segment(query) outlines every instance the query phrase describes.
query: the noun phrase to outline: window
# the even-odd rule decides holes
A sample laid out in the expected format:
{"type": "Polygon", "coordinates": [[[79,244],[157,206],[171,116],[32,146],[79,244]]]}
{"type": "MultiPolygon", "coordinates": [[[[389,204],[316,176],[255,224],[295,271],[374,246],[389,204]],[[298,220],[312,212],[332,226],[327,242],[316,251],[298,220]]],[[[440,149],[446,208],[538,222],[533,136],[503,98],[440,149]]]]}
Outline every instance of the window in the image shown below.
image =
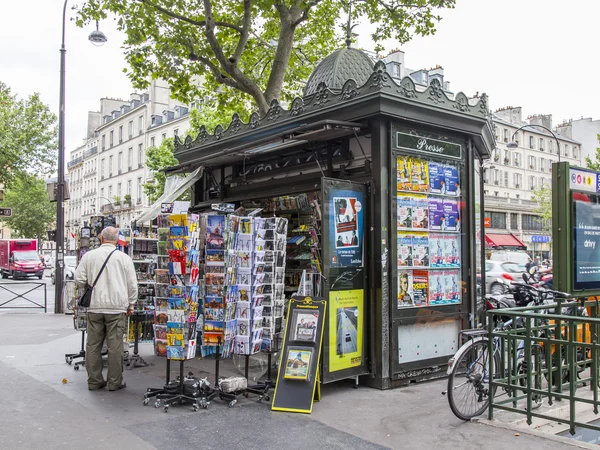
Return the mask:
{"type": "Polygon", "coordinates": [[[138,177],[137,182],[137,199],[138,199],[137,203],[140,204],[141,204],[142,200],[142,178],[140,177],[138,177]]]}
{"type": "Polygon", "coordinates": [[[165,140],[167,136],[166,137],[166,133],[163,133],[162,136],[162,141],[164,141],[165,140]]]}
{"type": "Polygon", "coordinates": [[[577,159],[579,158],[578,151],[577,147],[575,146],[573,146],[573,158],[577,159]]]}
{"type": "Polygon", "coordinates": [[[507,129],[503,129],[503,138],[504,142],[509,142],[509,130],[507,129]]]}
{"type": "Polygon", "coordinates": [[[127,195],[131,196],[132,190],[132,181],[130,178],[127,182],[127,195]]]}
{"type": "Polygon", "coordinates": [[[153,135],[150,139],[150,147],[155,147],[155,138],[153,135]]]}
{"type": "Polygon", "coordinates": [[[138,133],[140,136],[143,132],[144,126],[144,117],[143,115],[138,117],[138,133]]]}
{"type": "Polygon", "coordinates": [[[532,170],[537,170],[536,165],[536,158],[533,156],[529,156],[528,160],[529,168],[532,170]]]}
{"type": "Polygon", "coordinates": [[[178,129],[175,129],[174,131],[174,135],[175,137],[178,136],[178,129]]]}
{"type": "Polygon", "coordinates": [[[504,174],[504,185],[507,187],[509,187],[509,175],[508,171],[505,171],[504,174]]]}
{"type": "Polygon", "coordinates": [[[103,134],[101,140],[102,143],[101,146],[103,152],[105,150],[106,142],[106,136],[107,135],[103,134]]]}
{"type": "Polygon", "coordinates": [[[101,161],[100,173],[102,180],[104,177],[105,160],[105,158],[104,157],[101,161]]]}
{"type": "Polygon", "coordinates": [[[123,183],[118,183],[117,186],[117,192],[116,196],[118,197],[120,203],[121,199],[122,201],[121,197],[122,189],[121,190],[122,184],[123,183]]]}
{"type": "Polygon", "coordinates": [[[105,189],[103,188],[101,188],[100,192],[100,196],[103,197],[104,197],[105,189]]]}
{"type": "Polygon", "coordinates": [[[516,167],[520,167],[522,164],[522,160],[521,162],[522,154],[521,156],[520,152],[513,152],[513,163],[516,167]]]}
{"type": "Polygon", "coordinates": [[[112,154],[109,158],[109,177],[112,177],[113,173],[113,158],[112,154]]]}
{"type": "Polygon", "coordinates": [[[128,126],[128,137],[130,140],[133,136],[133,121],[129,121],[128,126]]]}
{"type": "Polygon", "coordinates": [[[552,140],[551,139],[548,143],[548,147],[549,153],[553,153],[554,151],[553,147],[554,141],[552,140]]]}
{"type": "Polygon", "coordinates": [[[109,185],[108,190],[108,199],[112,201],[113,192],[112,185],[109,185]]]}
{"type": "Polygon", "coordinates": [[[511,164],[510,163],[510,151],[508,150],[504,150],[504,159],[503,161],[505,165],[511,164]]]}
{"type": "Polygon", "coordinates": [[[128,150],[128,170],[132,170],[133,162],[133,149],[131,146],[128,150]]]}
{"type": "Polygon", "coordinates": [[[109,144],[112,149],[114,142],[114,132],[115,131],[111,130],[109,136],[109,144]]]}
{"type": "Polygon", "coordinates": [[[122,151],[118,153],[118,164],[117,169],[118,167],[118,173],[120,174],[122,170],[123,164],[123,153],[122,151]]]}
{"type": "Polygon", "coordinates": [[[530,136],[529,139],[529,147],[530,149],[534,149],[535,147],[535,140],[533,136],[530,136]]]}
{"type": "Polygon", "coordinates": [[[540,170],[542,171],[546,171],[546,159],[544,158],[540,158],[540,170]]]}
{"type": "Polygon", "coordinates": [[[542,222],[541,218],[535,215],[527,214],[522,214],[522,229],[529,231],[542,231],[542,222]]]}
{"type": "Polygon", "coordinates": [[[522,189],[522,175],[518,173],[514,173],[513,176],[513,183],[515,188],[518,189],[522,189]]]}
{"type": "Polygon", "coordinates": [[[528,186],[530,190],[534,190],[536,187],[536,177],[532,175],[528,177],[528,186]]]}
{"type": "Polygon", "coordinates": [[[568,156],[569,152],[569,147],[566,143],[564,146],[564,156],[568,156]]]}
{"type": "Polygon", "coordinates": [[[138,146],[138,167],[140,168],[143,166],[144,162],[143,148],[143,144],[140,143],[138,146]]]}
{"type": "Polygon", "coordinates": [[[518,213],[510,213],[510,228],[513,230],[518,230],[518,213]]]}
{"type": "Polygon", "coordinates": [[[122,143],[123,139],[123,126],[119,126],[119,143],[122,143]]]}
{"type": "Polygon", "coordinates": [[[539,140],[539,147],[540,151],[544,151],[544,141],[541,137],[539,140]]]}
{"type": "Polygon", "coordinates": [[[492,212],[486,211],[484,215],[486,219],[489,219],[491,228],[506,229],[506,214],[498,212],[492,212]]]}

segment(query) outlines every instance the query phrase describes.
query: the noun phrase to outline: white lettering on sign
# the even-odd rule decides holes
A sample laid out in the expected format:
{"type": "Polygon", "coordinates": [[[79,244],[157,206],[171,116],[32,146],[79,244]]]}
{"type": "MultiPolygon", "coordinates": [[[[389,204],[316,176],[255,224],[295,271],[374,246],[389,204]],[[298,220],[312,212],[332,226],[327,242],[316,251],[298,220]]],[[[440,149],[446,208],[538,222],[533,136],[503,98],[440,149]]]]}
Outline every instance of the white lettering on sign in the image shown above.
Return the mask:
{"type": "Polygon", "coordinates": [[[423,138],[420,138],[417,145],[417,149],[419,150],[423,150],[436,153],[442,153],[444,152],[444,148],[440,146],[433,144],[428,144],[427,140],[423,138]]]}
{"type": "Polygon", "coordinates": [[[587,239],[584,243],[584,247],[589,248],[595,249],[596,241],[588,240],[587,239]]]}

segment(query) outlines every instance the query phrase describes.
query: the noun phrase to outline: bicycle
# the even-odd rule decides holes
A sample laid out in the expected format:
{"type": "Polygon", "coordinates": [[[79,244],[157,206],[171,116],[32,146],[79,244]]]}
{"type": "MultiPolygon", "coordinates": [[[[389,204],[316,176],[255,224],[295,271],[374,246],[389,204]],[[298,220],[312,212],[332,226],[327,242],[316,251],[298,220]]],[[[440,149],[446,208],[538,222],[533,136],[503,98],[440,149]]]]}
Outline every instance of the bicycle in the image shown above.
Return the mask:
{"type": "MultiPolygon", "coordinates": [[[[495,395],[495,388],[490,389],[490,343],[487,330],[481,328],[461,331],[461,335],[466,335],[468,339],[448,362],[448,388],[442,394],[447,395],[450,408],[455,415],[462,420],[469,420],[484,413],[488,407],[491,396],[495,395]]],[[[524,386],[525,376],[529,370],[533,370],[536,390],[542,388],[539,374],[544,373],[548,380],[548,366],[544,358],[545,352],[538,350],[537,345],[533,346],[533,367],[529,368],[524,364],[524,357],[525,345],[521,340],[517,346],[518,363],[516,367],[516,374],[519,379],[519,385],[524,386]]],[[[558,291],[544,290],[525,284],[526,288],[531,291],[531,300],[530,305],[541,305],[556,297],[568,299],[570,295],[558,291]]],[[[491,344],[494,379],[505,374],[505,367],[502,367],[502,361],[499,337],[495,337],[491,344]]],[[[512,319],[505,322],[499,320],[495,325],[495,331],[514,329],[512,319]]],[[[514,323],[517,328],[522,328],[522,324],[518,317],[514,323]]],[[[485,305],[489,304],[487,300],[493,299],[493,295],[486,299],[485,305]]],[[[553,376],[552,383],[559,382],[554,378],[560,378],[553,376]]],[[[563,373],[562,380],[570,375],[563,373]]],[[[539,397],[535,400],[540,405],[539,397]]]]}

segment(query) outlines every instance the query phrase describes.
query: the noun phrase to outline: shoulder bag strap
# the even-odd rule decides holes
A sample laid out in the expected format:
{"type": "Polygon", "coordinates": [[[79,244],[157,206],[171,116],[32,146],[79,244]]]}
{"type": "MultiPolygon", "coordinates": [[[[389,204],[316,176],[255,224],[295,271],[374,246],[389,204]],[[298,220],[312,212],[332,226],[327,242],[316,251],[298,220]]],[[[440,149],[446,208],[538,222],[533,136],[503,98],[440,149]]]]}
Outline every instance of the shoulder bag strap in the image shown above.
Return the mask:
{"type": "Polygon", "coordinates": [[[114,252],[118,250],[116,249],[110,253],[104,262],[94,282],[92,286],[92,288],[95,287],[96,284],[106,265],[108,261],[114,252]]]}

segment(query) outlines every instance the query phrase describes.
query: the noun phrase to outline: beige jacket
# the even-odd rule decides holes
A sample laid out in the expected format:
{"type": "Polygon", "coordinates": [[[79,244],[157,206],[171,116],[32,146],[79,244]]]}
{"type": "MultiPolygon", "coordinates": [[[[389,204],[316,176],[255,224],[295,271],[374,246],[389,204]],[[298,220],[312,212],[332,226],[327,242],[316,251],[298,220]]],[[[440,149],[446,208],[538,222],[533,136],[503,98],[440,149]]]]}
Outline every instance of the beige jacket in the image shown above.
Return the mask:
{"type": "MultiPolygon", "coordinates": [[[[137,280],[134,265],[130,257],[121,251],[116,251],[110,258],[93,291],[89,312],[126,312],[129,306],[134,304],[137,300],[138,294],[137,280]]],[[[75,272],[75,280],[78,285],[83,287],[87,284],[91,285],[95,280],[104,262],[108,256],[116,247],[111,244],[103,244],[98,248],[86,253],[81,260],[75,272]]]]}

